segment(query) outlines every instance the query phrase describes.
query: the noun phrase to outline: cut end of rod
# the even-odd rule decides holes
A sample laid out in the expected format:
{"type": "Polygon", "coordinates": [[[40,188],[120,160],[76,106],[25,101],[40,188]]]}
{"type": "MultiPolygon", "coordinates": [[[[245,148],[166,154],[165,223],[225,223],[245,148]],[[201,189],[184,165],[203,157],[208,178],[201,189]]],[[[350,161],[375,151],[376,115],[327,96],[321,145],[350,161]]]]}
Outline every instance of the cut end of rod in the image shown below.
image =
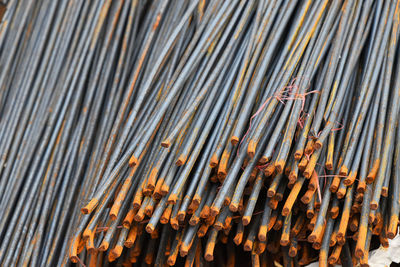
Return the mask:
{"type": "Polygon", "coordinates": [[[148,225],[147,223],[145,230],[146,228],[146,232],[150,234],[153,233],[153,232],[155,228],[150,222],[148,225]]]}
{"type": "Polygon", "coordinates": [[[286,207],[285,206],[282,210],[282,216],[286,217],[287,216],[289,215],[290,211],[290,209],[286,207]]]}
{"type": "Polygon", "coordinates": [[[91,230],[87,228],[88,229],[85,229],[82,235],[83,240],[88,240],[92,234],[92,231],[91,230]]]}
{"type": "Polygon", "coordinates": [[[220,211],[219,208],[218,208],[214,206],[212,206],[210,210],[211,213],[212,214],[210,215],[214,217],[218,215],[220,211]]]}
{"type": "Polygon", "coordinates": [[[355,253],[355,255],[359,258],[365,257],[364,256],[364,250],[360,248],[356,248],[355,253]]]}
{"type": "Polygon", "coordinates": [[[89,203],[84,207],[81,210],[82,213],[84,214],[88,214],[92,212],[97,206],[99,201],[97,199],[93,198],[94,199],[91,199],[89,203]]]}
{"type": "Polygon", "coordinates": [[[180,248],[180,255],[181,257],[185,257],[187,255],[190,248],[189,247],[187,244],[183,243],[180,248]]]}
{"type": "Polygon", "coordinates": [[[239,143],[239,137],[235,136],[232,136],[231,138],[231,142],[234,146],[235,145],[239,143]]]}
{"type": "Polygon", "coordinates": [[[333,170],[333,163],[330,161],[328,161],[325,163],[325,167],[329,170],[333,170]]]}
{"type": "Polygon", "coordinates": [[[217,166],[219,162],[217,155],[214,153],[211,158],[210,161],[210,167],[214,168],[217,167],[217,166]]]}
{"type": "Polygon", "coordinates": [[[117,219],[117,214],[113,213],[110,213],[109,215],[111,220],[114,221],[117,219]]]}
{"type": "Polygon", "coordinates": [[[108,242],[103,240],[99,248],[99,251],[106,251],[108,249],[109,245],[109,244],[108,242]]]}
{"type": "Polygon", "coordinates": [[[187,158],[185,155],[181,154],[175,164],[178,166],[182,166],[186,162],[187,158]]]}
{"type": "Polygon", "coordinates": [[[237,203],[230,203],[229,207],[230,211],[235,212],[238,210],[239,206],[239,204],[237,203]]]}
{"type": "Polygon", "coordinates": [[[197,194],[196,193],[192,200],[192,203],[197,206],[199,206],[202,198],[197,194]]]}
{"type": "Polygon", "coordinates": [[[162,147],[169,148],[171,144],[171,141],[168,139],[167,139],[163,141],[162,140],[161,145],[162,147]]]}
{"type": "Polygon", "coordinates": [[[179,211],[177,215],[177,217],[178,221],[182,221],[180,222],[184,221],[186,214],[186,212],[184,211],[179,211]]]}
{"type": "Polygon", "coordinates": [[[123,249],[123,247],[119,245],[116,245],[115,248],[110,251],[110,255],[111,253],[112,255],[115,259],[120,257],[122,253],[123,249]]]}
{"type": "Polygon", "coordinates": [[[374,200],[372,200],[370,204],[370,208],[373,210],[377,210],[378,208],[378,203],[374,200]]]}
{"type": "Polygon", "coordinates": [[[244,245],[244,251],[251,251],[253,247],[253,241],[249,240],[246,240],[245,244],[244,245]]]}
{"type": "Polygon", "coordinates": [[[70,257],[70,261],[73,263],[78,263],[78,257],[74,255],[73,255],[71,256],[70,257]]]}
{"type": "Polygon", "coordinates": [[[285,163],[285,161],[283,160],[278,160],[280,161],[276,161],[275,164],[276,171],[279,173],[282,173],[285,163]]]}
{"type": "Polygon", "coordinates": [[[266,225],[262,225],[259,230],[258,237],[259,240],[262,241],[266,241],[267,237],[267,233],[268,229],[266,225]]]}
{"type": "Polygon", "coordinates": [[[250,140],[247,148],[247,153],[250,158],[253,158],[255,154],[256,146],[256,142],[254,140],[250,140]]]}
{"type": "Polygon", "coordinates": [[[322,147],[322,143],[318,138],[314,143],[313,147],[317,150],[317,149],[321,149],[322,147]]]}
{"type": "Polygon", "coordinates": [[[173,204],[175,205],[177,201],[177,195],[174,193],[173,193],[169,196],[168,200],[168,204],[173,204]]]}
{"type": "Polygon", "coordinates": [[[213,261],[213,255],[206,252],[205,257],[206,261],[213,261]]]}
{"type": "Polygon", "coordinates": [[[340,169],[339,174],[345,176],[349,175],[348,174],[348,169],[344,164],[340,169]]]}
{"type": "Polygon", "coordinates": [[[138,164],[138,160],[137,159],[133,154],[129,160],[129,166],[132,167],[136,166],[138,164]]]}
{"type": "Polygon", "coordinates": [[[303,154],[303,151],[301,150],[297,150],[294,154],[294,159],[297,161],[299,161],[301,158],[303,154]]]}
{"type": "Polygon", "coordinates": [[[249,216],[243,216],[242,221],[243,225],[245,225],[245,226],[249,224],[251,220],[251,217],[249,216]]]}

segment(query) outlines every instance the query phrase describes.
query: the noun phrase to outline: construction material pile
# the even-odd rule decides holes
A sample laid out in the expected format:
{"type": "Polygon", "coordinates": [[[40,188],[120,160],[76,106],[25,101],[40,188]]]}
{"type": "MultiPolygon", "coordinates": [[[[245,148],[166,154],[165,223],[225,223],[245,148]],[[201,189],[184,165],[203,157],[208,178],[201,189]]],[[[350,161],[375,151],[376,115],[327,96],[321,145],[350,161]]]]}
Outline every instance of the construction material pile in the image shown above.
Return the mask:
{"type": "Polygon", "coordinates": [[[388,240],[397,236],[400,208],[400,1],[328,0],[184,0],[180,1],[154,0],[9,0],[0,27],[0,259],[2,266],[62,266],[74,263],[91,266],[105,266],[109,263],[126,266],[133,264],[202,266],[208,264],[270,266],[275,261],[287,266],[305,265],[318,259],[320,266],[335,264],[368,266],[368,253],[372,245],[388,246],[388,240]]]}

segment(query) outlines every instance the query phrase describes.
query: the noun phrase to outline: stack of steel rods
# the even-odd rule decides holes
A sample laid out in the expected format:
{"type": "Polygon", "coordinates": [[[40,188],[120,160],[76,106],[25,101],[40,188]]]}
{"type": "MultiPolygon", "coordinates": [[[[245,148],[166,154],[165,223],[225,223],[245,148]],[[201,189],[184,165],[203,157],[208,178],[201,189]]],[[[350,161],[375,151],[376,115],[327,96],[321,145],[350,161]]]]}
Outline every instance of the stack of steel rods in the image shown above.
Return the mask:
{"type": "Polygon", "coordinates": [[[63,266],[75,263],[82,266],[185,265],[264,266],[297,266],[319,261],[319,265],[368,266],[369,250],[380,245],[386,248],[398,232],[400,200],[400,0],[376,1],[348,0],[328,1],[297,0],[190,0],[177,1],[155,0],[10,0],[5,3],[5,12],[0,25],[0,260],[1,266],[63,266]]]}

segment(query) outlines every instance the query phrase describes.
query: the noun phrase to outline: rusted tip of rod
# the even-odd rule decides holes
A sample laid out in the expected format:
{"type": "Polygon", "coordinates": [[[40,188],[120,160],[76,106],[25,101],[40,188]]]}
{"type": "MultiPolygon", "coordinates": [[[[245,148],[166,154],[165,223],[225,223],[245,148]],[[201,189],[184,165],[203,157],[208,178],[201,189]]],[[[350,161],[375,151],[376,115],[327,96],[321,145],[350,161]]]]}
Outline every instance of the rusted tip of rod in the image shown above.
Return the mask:
{"type": "Polygon", "coordinates": [[[303,172],[303,176],[308,179],[310,179],[313,172],[314,172],[314,168],[312,165],[309,169],[308,165],[307,167],[303,172]]]}
{"type": "Polygon", "coordinates": [[[163,141],[162,140],[161,145],[162,147],[169,148],[171,144],[171,141],[168,139],[167,139],[163,141]]]}
{"type": "Polygon", "coordinates": [[[287,246],[289,243],[289,239],[281,239],[280,241],[280,245],[283,246],[287,246]]]}
{"type": "Polygon", "coordinates": [[[78,253],[78,248],[80,241],[80,235],[79,235],[75,237],[70,249],[70,253],[69,257],[71,261],[71,262],[76,263],[80,260],[79,259],[77,255],[78,253]]]}
{"type": "Polygon", "coordinates": [[[129,160],[129,166],[132,167],[136,166],[138,164],[138,160],[137,159],[133,154],[129,160]]]}
{"type": "Polygon", "coordinates": [[[276,161],[274,165],[275,165],[275,170],[276,168],[277,173],[281,173],[283,172],[284,164],[285,166],[285,161],[283,160],[278,160],[280,161],[276,161]]]}
{"type": "Polygon", "coordinates": [[[389,239],[391,239],[395,238],[396,234],[395,232],[389,231],[388,230],[387,234],[386,234],[389,239]]]}
{"type": "Polygon", "coordinates": [[[331,217],[334,219],[336,219],[338,216],[340,211],[338,206],[331,208],[330,212],[329,212],[331,217]]]}
{"type": "Polygon", "coordinates": [[[84,207],[81,210],[82,213],[84,214],[88,214],[92,212],[97,206],[99,201],[97,199],[93,198],[94,199],[91,199],[89,203],[84,207]]]}
{"type": "Polygon", "coordinates": [[[370,264],[368,263],[366,258],[368,257],[362,257],[360,260],[360,267],[370,267],[370,264]]]}
{"type": "Polygon", "coordinates": [[[177,201],[177,197],[178,198],[177,194],[173,193],[169,196],[168,200],[168,204],[173,204],[175,205],[177,201]]]}
{"type": "Polygon", "coordinates": [[[214,168],[217,167],[217,166],[219,162],[218,157],[216,153],[214,153],[211,158],[210,161],[210,167],[214,168]]]}
{"type": "Polygon", "coordinates": [[[275,196],[276,191],[274,189],[270,188],[267,190],[267,197],[271,198],[275,196]]]}
{"type": "Polygon", "coordinates": [[[348,174],[348,169],[344,164],[340,169],[339,174],[343,176],[347,176],[348,174]]]}
{"type": "Polygon", "coordinates": [[[232,136],[231,138],[231,142],[234,146],[235,145],[239,143],[239,137],[235,136],[232,136]]]}
{"type": "Polygon", "coordinates": [[[332,193],[336,193],[340,184],[340,177],[336,176],[335,176],[332,181],[331,185],[329,189],[332,193]]]}
{"type": "Polygon", "coordinates": [[[114,214],[116,213],[111,213],[111,211],[109,215],[111,220],[113,221],[117,219],[117,214],[119,213],[114,214]]]}
{"type": "Polygon", "coordinates": [[[92,255],[96,255],[97,251],[98,250],[94,247],[88,247],[87,249],[88,253],[92,255]]]}
{"type": "Polygon", "coordinates": [[[92,231],[90,229],[86,228],[83,233],[82,236],[83,240],[85,240],[89,239],[92,234],[92,231]]]}
{"type": "Polygon", "coordinates": [[[117,258],[113,255],[115,254],[111,253],[112,249],[109,254],[108,257],[108,261],[111,262],[115,261],[117,258]]]}
{"type": "Polygon", "coordinates": [[[385,187],[382,187],[381,193],[383,197],[388,197],[389,190],[388,187],[384,186],[385,187]]]}
{"type": "Polygon", "coordinates": [[[336,193],[338,199],[340,199],[344,198],[344,197],[346,193],[346,188],[339,188],[337,192],[336,193]]]}
{"type": "Polygon", "coordinates": [[[287,216],[289,215],[290,211],[291,210],[287,207],[284,207],[282,210],[282,216],[286,217],[287,216]]]}
{"type": "Polygon", "coordinates": [[[378,209],[378,205],[377,201],[373,200],[370,202],[370,208],[373,210],[377,210],[378,209]]]}
{"type": "Polygon", "coordinates": [[[161,194],[164,196],[168,194],[170,188],[167,184],[163,184],[161,188],[161,194]]]}
{"type": "Polygon", "coordinates": [[[70,255],[70,261],[73,263],[78,263],[79,259],[78,256],[74,255],[70,255]]]}
{"type": "Polygon", "coordinates": [[[211,216],[215,217],[216,216],[219,214],[220,210],[220,209],[214,206],[213,205],[210,209],[211,216]]]}
{"type": "Polygon", "coordinates": [[[328,170],[333,170],[333,162],[331,161],[326,161],[325,166],[328,170]]]}
{"type": "Polygon", "coordinates": [[[380,161],[380,159],[378,159],[374,161],[372,168],[370,172],[367,176],[366,180],[369,184],[373,182],[375,180],[377,173],[379,169],[380,161]]]}
{"type": "Polygon", "coordinates": [[[247,148],[247,153],[249,157],[253,158],[255,154],[256,146],[256,142],[254,140],[250,140],[247,148]]]}
{"type": "Polygon", "coordinates": [[[112,253],[113,258],[117,259],[118,258],[121,256],[123,249],[124,248],[120,245],[116,245],[110,252],[111,255],[112,253]]]}
{"type": "Polygon", "coordinates": [[[351,171],[349,175],[344,179],[343,183],[347,186],[349,186],[353,184],[356,178],[357,174],[357,172],[355,172],[351,171]]]}
{"type": "Polygon", "coordinates": [[[124,228],[125,228],[129,229],[131,225],[131,222],[126,220],[124,220],[122,224],[124,228]]]}
{"type": "Polygon", "coordinates": [[[155,229],[154,225],[150,223],[148,223],[145,228],[146,232],[150,234],[153,233],[153,232],[155,229]]]}
{"type": "Polygon", "coordinates": [[[179,230],[179,222],[177,218],[175,217],[173,218],[171,218],[170,221],[171,227],[175,230],[179,230]]]}
{"type": "Polygon", "coordinates": [[[193,226],[197,225],[200,221],[200,218],[194,215],[190,218],[189,223],[189,224],[193,226]]]}
{"type": "Polygon", "coordinates": [[[312,233],[308,236],[307,240],[312,243],[314,243],[317,239],[317,235],[314,233],[312,233]]]}
{"type": "Polygon", "coordinates": [[[244,245],[244,251],[251,251],[253,247],[253,244],[254,242],[250,240],[246,240],[245,244],[244,245]]]}
{"type": "Polygon", "coordinates": [[[192,203],[197,206],[199,206],[202,198],[197,194],[195,194],[192,200],[192,203]]]}
{"type": "Polygon", "coordinates": [[[259,230],[258,237],[259,240],[262,241],[266,241],[267,237],[267,235],[268,229],[266,225],[262,225],[259,230]]]}
{"type": "Polygon", "coordinates": [[[376,224],[377,219],[376,218],[375,214],[371,213],[369,213],[368,220],[369,224],[376,224]]]}
{"type": "Polygon", "coordinates": [[[309,219],[313,218],[314,214],[314,210],[307,210],[306,213],[306,217],[309,219]]]}
{"type": "Polygon", "coordinates": [[[178,158],[175,164],[178,166],[183,166],[181,165],[185,164],[186,160],[187,160],[187,156],[183,154],[181,154],[178,158]]]}
{"type": "Polygon", "coordinates": [[[207,262],[208,261],[213,261],[213,255],[206,252],[205,256],[204,256],[207,262]]]}
{"type": "Polygon", "coordinates": [[[142,221],[143,220],[145,215],[144,214],[143,212],[139,212],[141,213],[137,213],[134,217],[134,220],[138,222],[142,221]]]}
{"type": "Polygon", "coordinates": [[[298,167],[300,171],[304,171],[308,163],[308,161],[307,157],[303,156],[303,157],[300,161],[298,165],[298,167]]]}
{"type": "Polygon", "coordinates": [[[293,258],[294,257],[297,255],[297,250],[293,247],[292,246],[289,250],[289,256],[293,258]]]}
{"type": "Polygon", "coordinates": [[[259,164],[262,165],[266,164],[269,160],[269,158],[264,155],[259,159],[259,164]]]}
{"type": "Polygon", "coordinates": [[[249,224],[251,220],[251,217],[249,216],[243,216],[242,219],[243,226],[244,224],[245,226],[249,224]]]}
{"type": "Polygon", "coordinates": [[[223,224],[222,223],[217,221],[218,222],[215,222],[213,226],[215,226],[213,227],[219,231],[223,229],[223,224]]]}
{"type": "Polygon", "coordinates": [[[104,239],[99,247],[99,251],[107,251],[108,247],[109,247],[109,243],[106,241],[104,239]]]}
{"type": "Polygon", "coordinates": [[[176,259],[175,257],[170,256],[169,258],[168,256],[167,263],[170,267],[171,266],[175,265],[176,259]]]}
{"type": "Polygon", "coordinates": [[[140,197],[135,197],[132,203],[134,209],[139,209],[141,205],[141,201],[142,201],[140,197]]]}
{"type": "Polygon", "coordinates": [[[356,257],[360,258],[364,257],[365,252],[364,251],[364,250],[360,248],[356,248],[355,251],[355,253],[356,257]]]}
{"type": "Polygon", "coordinates": [[[154,191],[152,197],[156,200],[160,200],[162,197],[163,196],[161,192],[161,188],[160,191],[154,191]]]}
{"type": "Polygon", "coordinates": [[[171,213],[172,210],[170,209],[166,209],[160,219],[160,223],[163,224],[167,224],[169,221],[171,213]]]}
{"type": "Polygon", "coordinates": [[[328,262],[330,265],[334,265],[338,260],[338,258],[334,256],[330,256],[329,255],[328,262]]]}
{"type": "Polygon", "coordinates": [[[266,176],[268,177],[273,175],[274,173],[276,168],[275,165],[271,164],[267,166],[264,170],[265,177],[266,176]]]}
{"type": "Polygon", "coordinates": [[[186,212],[181,210],[182,211],[178,211],[177,217],[178,221],[184,221],[186,214],[186,212]]]}
{"type": "Polygon", "coordinates": [[[366,185],[365,181],[360,181],[358,182],[357,191],[359,193],[364,193],[366,189],[366,185]]]}
{"type": "Polygon", "coordinates": [[[238,210],[239,206],[239,205],[240,204],[236,203],[231,202],[229,206],[230,211],[235,212],[238,210]]]}
{"type": "Polygon", "coordinates": [[[318,150],[319,149],[321,148],[323,144],[322,143],[318,138],[317,141],[316,139],[313,145],[314,149],[318,150]]]}
{"type": "Polygon", "coordinates": [[[303,150],[296,150],[294,154],[294,157],[296,161],[299,161],[301,158],[303,154],[303,150]]]}
{"type": "Polygon", "coordinates": [[[243,236],[243,232],[239,232],[241,233],[236,234],[234,238],[233,237],[233,241],[237,246],[241,244],[242,242],[243,236]]]}
{"type": "Polygon", "coordinates": [[[188,253],[190,248],[189,245],[188,245],[184,243],[182,245],[181,243],[180,251],[180,255],[181,257],[185,257],[188,253]]]}
{"type": "Polygon", "coordinates": [[[227,171],[223,168],[220,167],[218,171],[217,176],[219,179],[224,179],[227,175],[227,171]]]}

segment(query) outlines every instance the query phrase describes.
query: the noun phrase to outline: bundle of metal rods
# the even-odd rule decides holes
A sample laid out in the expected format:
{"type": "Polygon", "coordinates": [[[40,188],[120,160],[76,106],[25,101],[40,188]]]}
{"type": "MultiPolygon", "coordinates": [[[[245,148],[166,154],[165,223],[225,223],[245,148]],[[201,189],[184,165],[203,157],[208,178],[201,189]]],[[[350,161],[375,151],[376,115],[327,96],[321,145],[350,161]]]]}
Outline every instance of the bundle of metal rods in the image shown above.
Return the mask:
{"type": "Polygon", "coordinates": [[[75,263],[82,266],[106,266],[110,265],[198,266],[220,264],[224,266],[273,266],[274,262],[289,266],[305,265],[318,260],[321,267],[333,264],[368,266],[368,252],[375,246],[387,247],[398,231],[400,202],[400,0],[375,1],[371,0],[230,0],[7,0],[3,6],[4,14],[0,26],[0,257],[1,266],[63,266],[75,263]]]}

